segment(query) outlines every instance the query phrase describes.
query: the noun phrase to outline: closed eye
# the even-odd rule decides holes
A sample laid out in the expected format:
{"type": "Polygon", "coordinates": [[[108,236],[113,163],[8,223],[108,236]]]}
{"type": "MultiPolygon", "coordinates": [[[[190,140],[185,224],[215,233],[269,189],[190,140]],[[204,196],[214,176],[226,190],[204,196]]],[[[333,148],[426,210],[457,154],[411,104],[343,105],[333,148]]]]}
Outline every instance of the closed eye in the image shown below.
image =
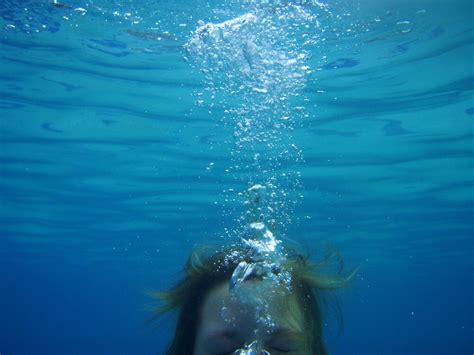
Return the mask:
{"type": "Polygon", "coordinates": [[[212,352],[212,355],[230,355],[234,354],[234,352],[239,348],[237,347],[233,347],[231,348],[220,348],[216,351],[218,352],[212,352]]]}
{"type": "Polygon", "coordinates": [[[230,355],[234,354],[234,352],[239,348],[234,346],[235,347],[220,348],[216,348],[217,352],[212,352],[211,351],[212,355],[230,355]]]}
{"type": "Polygon", "coordinates": [[[269,350],[276,351],[280,353],[290,353],[298,350],[299,349],[291,347],[285,346],[278,347],[276,346],[271,346],[269,350]]]}
{"type": "Polygon", "coordinates": [[[279,334],[275,334],[272,338],[268,343],[269,350],[275,351],[279,353],[289,353],[296,352],[300,351],[305,348],[305,343],[303,335],[298,333],[288,333],[280,332],[279,334]]]}

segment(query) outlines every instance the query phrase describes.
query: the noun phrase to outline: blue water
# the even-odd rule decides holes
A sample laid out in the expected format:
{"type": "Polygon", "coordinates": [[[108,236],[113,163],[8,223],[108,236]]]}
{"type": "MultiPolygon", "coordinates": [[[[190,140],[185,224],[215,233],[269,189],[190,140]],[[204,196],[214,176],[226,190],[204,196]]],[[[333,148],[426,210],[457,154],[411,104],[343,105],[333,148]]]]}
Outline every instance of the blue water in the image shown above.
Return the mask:
{"type": "MultiPolygon", "coordinates": [[[[171,1],[67,1],[71,8],[53,6],[46,1],[3,0],[0,9],[0,354],[163,354],[171,333],[173,317],[164,318],[155,328],[143,325],[148,316],[146,291],[168,288],[175,280],[194,243],[224,244],[223,229],[235,223],[231,216],[223,214],[225,191],[234,181],[225,170],[231,165],[232,127],[221,122],[222,108],[196,104],[196,92],[203,89],[202,76],[183,59],[183,47],[199,20],[221,22],[244,13],[246,3],[235,1],[196,1],[177,4],[171,1]]],[[[327,342],[331,355],[470,354],[474,352],[473,291],[473,216],[473,114],[473,5],[471,0],[441,1],[362,1],[358,4],[347,1],[326,1],[332,15],[321,13],[322,40],[312,48],[310,66],[314,69],[301,96],[295,98],[294,107],[303,106],[306,114],[296,123],[291,137],[304,154],[304,161],[292,163],[285,167],[301,172],[299,189],[304,197],[296,206],[286,234],[316,256],[325,243],[338,247],[348,267],[362,266],[353,286],[339,293],[346,326],[339,336],[328,319],[327,342]]]]}

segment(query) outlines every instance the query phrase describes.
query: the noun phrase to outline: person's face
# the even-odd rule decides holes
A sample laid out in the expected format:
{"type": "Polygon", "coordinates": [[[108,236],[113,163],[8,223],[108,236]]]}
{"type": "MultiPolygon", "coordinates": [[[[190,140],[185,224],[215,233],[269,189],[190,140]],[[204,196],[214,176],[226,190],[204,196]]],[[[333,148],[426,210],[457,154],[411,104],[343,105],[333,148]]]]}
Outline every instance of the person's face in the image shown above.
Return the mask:
{"type": "Polygon", "coordinates": [[[254,302],[244,302],[241,297],[230,294],[227,281],[211,290],[204,301],[198,326],[194,348],[194,355],[223,355],[232,354],[235,350],[243,348],[245,344],[258,340],[265,350],[269,351],[271,354],[304,355],[310,354],[307,348],[307,334],[305,333],[304,316],[295,296],[289,293],[273,289],[259,290],[258,285],[259,281],[246,282],[241,286],[249,292],[255,291],[257,297],[264,301],[266,311],[262,314],[261,308],[257,310],[254,302]],[[257,319],[262,316],[267,317],[267,321],[262,322],[257,319]]]}

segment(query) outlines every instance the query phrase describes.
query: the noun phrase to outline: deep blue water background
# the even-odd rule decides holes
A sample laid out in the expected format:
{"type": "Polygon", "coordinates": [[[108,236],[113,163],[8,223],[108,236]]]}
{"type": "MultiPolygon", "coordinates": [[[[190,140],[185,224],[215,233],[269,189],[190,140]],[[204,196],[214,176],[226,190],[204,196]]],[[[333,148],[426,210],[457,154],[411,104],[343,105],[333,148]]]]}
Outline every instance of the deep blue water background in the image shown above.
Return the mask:
{"type": "MultiPolygon", "coordinates": [[[[223,227],[234,224],[232,216],[222,216],[222,191],[232,183],[225,171],[230,163],[232,129],[218,121],[219,108],[197,107],[192,93],[202,88],[201,78],[183,59],[183,45],[199,19],[221,21],[243,13],[235,3],[214,1],[180,4],[164,1],[67,2],[74,8],[83,7],[87,12],[53,6],[46,1],[1,1],[0,11],[0,354],[162,354],[171,333],[172,318],[165,318],[156,330],[143,325],[148,316],[146,291],[171,286],[194,243],[220,244],[223,227]]],[[[294,140],[303,151],[306,161],[291,168],[301,171],[303,202],[297,207],[288,234],[315,255],[326,242],[339,248],[349,268],[361,264],[361,271],[352,287],[339,293],[345,320],[345,331],[340,337],[329,329],[327,342],[332,354],[470,354],[474,352],[473,291],[473,45],[473,2],[466,0],[451,1],[418,1],[328,2],[334,16],[320,18],[328,30],[325,41],[313,49],[311,66],[316,69],[304,92],[307,116],[294,129],[294,140]]]]}

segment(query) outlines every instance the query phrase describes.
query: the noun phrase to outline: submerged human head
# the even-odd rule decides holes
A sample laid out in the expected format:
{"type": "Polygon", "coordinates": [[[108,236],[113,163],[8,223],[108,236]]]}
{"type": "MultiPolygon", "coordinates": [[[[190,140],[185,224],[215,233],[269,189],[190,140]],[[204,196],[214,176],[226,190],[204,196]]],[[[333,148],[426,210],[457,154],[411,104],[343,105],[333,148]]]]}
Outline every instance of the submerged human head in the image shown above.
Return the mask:
{"type": "Polygon", "coordinates": [[[253,354],[282,354],[327,355],[323,340],[323,319],[321,307],[321,291],[343,286],[351,276],[343,278],[339,276],[330,277],[322,274],[321,270],[326,263],[312,264],[303,256],[296,254],[286,254],[278,269],[273,273],[289,275],[288,282],[278,282],[282,278],[277,277],[271,282],[267,282],[268,275],[256,274],[240,284],[236,292],[230,281],[235,269],[244,261],[251,264],[252,258],[245,248],[232,247],[209,254],[202,250],[195,250],[189,258],[185,268],[185,276],[169,291],[154,294],[165,303],[157,311],[156,318],[167,311],[178,311],[178,318],[175,333],[167,354],[172,355],[193,354],[198,355],[253,354]]]}
{"type": "Polygon", "coordinates": [[[238,348],[242,354],[247,354],[243,349],[254,350],[249,354],[259,354],[265,351],[272,353],[308,354],[310,348],[303,310],[296,295],[291,293],[283,286],[262,286],[263,280],[250,280],[242,284],[239,289],[239,295],[229,288],[229,283],[225,281],[210,290],[202,303],[194,347],[194,354],[198,355],[217,354],[234,354],[238,348]],[[244,295],[240,293],[249,293],[244,295]]]}

